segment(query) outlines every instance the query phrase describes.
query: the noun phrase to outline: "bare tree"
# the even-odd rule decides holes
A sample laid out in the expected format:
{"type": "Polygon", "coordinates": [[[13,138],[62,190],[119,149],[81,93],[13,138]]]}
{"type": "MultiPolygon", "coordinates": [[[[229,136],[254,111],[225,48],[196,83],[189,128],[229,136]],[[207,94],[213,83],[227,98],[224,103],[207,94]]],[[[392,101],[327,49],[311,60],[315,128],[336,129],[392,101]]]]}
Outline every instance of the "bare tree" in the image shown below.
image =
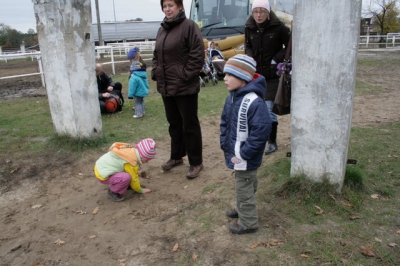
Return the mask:
{"type": "Polygon", "coordinates": [[[399,13],[398,5],[400,2],[399,0],[374,0],[370,2],[370,3],[364,11],[364,15],[370,15],[373,17],[376,24],[379,30],[379,34],[382,35],[388,33],[392,29],[398,27],[398,21],[397,17],[399,13]]]}

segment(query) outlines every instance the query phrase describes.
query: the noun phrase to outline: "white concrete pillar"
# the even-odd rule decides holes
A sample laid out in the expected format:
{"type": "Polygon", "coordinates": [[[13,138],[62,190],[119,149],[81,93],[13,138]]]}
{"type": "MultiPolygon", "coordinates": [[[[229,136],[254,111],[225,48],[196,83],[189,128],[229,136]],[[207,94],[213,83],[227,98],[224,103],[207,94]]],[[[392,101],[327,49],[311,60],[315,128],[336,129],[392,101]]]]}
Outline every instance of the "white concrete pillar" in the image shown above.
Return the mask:
{"type": "Polygon", "coordinates": [[[92,23],[91,12],[91,0],[32,0],[34,4],[34,9],[37,22],[37,31],[43,63],[43,67],[52,120],[57,134],[80,138],[98,136],[102,131],[102,123],[98,98],[97,87],[94,69],[95,69],[94,43],[91,39],[91,27],[92,23]]]}
{"type": "Polygon", "coordinates": [[[20,51],[21,53],[25,53],[25,43],[23,40],[20,45],[20,51]]]}
{"type": "Polygon", "coordinates": [[[346,165],[352,117],[359,33],[362,0],[337,0],[333,1],[323,0],[294,0],[293,42],[293,62],[291,120],[291,139],[292,153],[291,176],[303,175],[319,183],[326,177],[332,184],[337,184],[339,192],[343,184],[346,165]]]}

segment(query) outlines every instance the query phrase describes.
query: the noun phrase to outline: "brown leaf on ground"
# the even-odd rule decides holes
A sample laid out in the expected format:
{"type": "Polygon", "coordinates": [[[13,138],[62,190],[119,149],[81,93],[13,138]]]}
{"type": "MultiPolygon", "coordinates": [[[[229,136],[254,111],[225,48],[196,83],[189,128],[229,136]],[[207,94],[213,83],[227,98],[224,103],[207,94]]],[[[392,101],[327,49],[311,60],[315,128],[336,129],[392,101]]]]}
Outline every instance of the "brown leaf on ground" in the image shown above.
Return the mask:
{"type": "Polygon", "coordinates": [[[382,241],[382,240],[376,237],[375,238],[374,237],[375,241],[381,243],[382,241]]]}
{"type": "Polygon", "coordinates": [[[284,243],[276,240],[270,240],[269,245],[272,246],[277,246],[282,244],[284,243]]]}
{"type": "Polygon", "coordinates": [[[125,266],[126,264],[126,259],[119,259],[118,262],[119,262],[119,266],[125,266]]]}
{"type": "Polygon", "coordinates": [[[306,254],[300,254],[300,257],[303,258],[309,258],[310,256],[306,254]]]}
{"type": "Polygon", "coordinates": [[[250,248],[253,249],[258,247],[259,245],[259,243],[254,243],[252,244],[251,244],[250,248]]]}
{"type": "Polygon", "coordinates": [[[32,206],[32,209],[38,209],[42,207],[42,205],[41,204],[37,204],[37,205],[32,206]]]}
{"type": "Polygon", "coordinates": [[[400,229],[395,232],[398,234],[400,234],[400,229]]]}
{"type": "Polygon", "coordinates": [[[88,236],[89,239],[93,239],[97,237],[96,235],[92,235],[88,236]]]}
{"type": "Polygon", "coordinates": [[[330,193],[328,193],[329,196],[335,201],[336,201],[336,198],[330,193]]]}
{"type": "Polygon", "coordinates": [[[32,266],[45,266],[41,263],[37,263],[32,266]]]}
{"type": "Polygon", "coordinates": [[[176,243],[173,248],[172,251],[174,252],[178,251],[179,247],[179,245],[180,244],[176,243]]]}
{"type": "Polygon", "coordinates": [[[96,215],[98,213],[99,209],[98,205],[97,208],[96,206],[92,212],[93,215],[96,215]]]}
{"type": "Polygon", "coordinates": [[[192,254],[192,259],[193,261],[197,261],[198,259],[198,255],[196,254],[192,254]]]}
{"type": "Polygon", "coordinates": [[[19,166],[15,168],[11,170],[10,171],[11,175],[12,174],[16,172],[21,169],[19,166]]]}
{"type": "Polygon", "coordinates": [[[78,210],[80,211],[76,211],[76,215],[77,214],[83,215],[87,213],[88,212],[86,212],[82,210],[78,210]]]}
{"type": "Polygon", "coordinates": [[[319,215],[320,215],[324,212],[319,206],[315,205],[315,209],[316,208],[319,210],[314,214],[319,215]]]}
{"type": "Polygon", "coordinates": [[[341,240],[340,241],[340,245],[342,246],[346,246],[347,244],[347,243],[341,240]]]}
{"type": "Polygon", "coordinates": [[[398,245],[395,243],[389,243],[388,246],[392,247],[396,247],[398,245]]]}
{"type": "Polygon", "coordinates": [[[65,244],[65,241],[60,240],[62,239],[58,239],[53,243],[60,246],[61,245],[65,244]]]}
{"type": "Polygon", "coordinates": [[[342,205],[348,207],[353,207],[352,204],[346,201],[344,201],[343,200],[342,205]]]}
{"type": "Polygon", "coordinates": [[[373,194],[372,193],[371,198],[375,199],[379,199],[380,197],[380,195],[378,194],[373,194]]]}
{"type": "Polygon", "coordinates": [[[373,247],[367,246],[366,247],[362,246],[359,248],[361,249],[361,253],[365,256],[370,257],[374,257],[376,256],[374,252],[373,247]]]}

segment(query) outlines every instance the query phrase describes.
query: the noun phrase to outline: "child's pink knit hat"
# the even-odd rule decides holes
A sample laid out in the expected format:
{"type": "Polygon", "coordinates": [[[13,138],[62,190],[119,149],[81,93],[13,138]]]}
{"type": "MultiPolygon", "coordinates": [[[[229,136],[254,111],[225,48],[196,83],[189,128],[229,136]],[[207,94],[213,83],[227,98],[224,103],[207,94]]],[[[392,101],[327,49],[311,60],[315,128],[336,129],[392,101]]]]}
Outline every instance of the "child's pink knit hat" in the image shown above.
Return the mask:
{"type": "Polygon", "coordinates": [[[156,154],[155,148],[156,150],[156,144],[154,140],[149,138],[147,138],[145,139],[140,141],[136,146],[137,149],[141,158],[143,159],[150,160],[154,158],[156,154]]]}

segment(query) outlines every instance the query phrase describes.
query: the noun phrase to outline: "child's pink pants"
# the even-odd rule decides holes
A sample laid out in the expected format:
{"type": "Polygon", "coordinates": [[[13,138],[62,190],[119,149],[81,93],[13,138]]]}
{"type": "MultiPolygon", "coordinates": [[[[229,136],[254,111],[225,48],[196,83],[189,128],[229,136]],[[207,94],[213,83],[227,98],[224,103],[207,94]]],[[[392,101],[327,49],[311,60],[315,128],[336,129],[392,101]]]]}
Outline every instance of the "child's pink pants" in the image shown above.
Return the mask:
{"type": "Polygon", "coordinates": [[[119,172],[110,176],[107,180],[103,181],[99,181],[103,184],[111,185],[110,186],[110,190],[115,193],[121,194],[125,194],[127,189],[130,184],[131,180],[131,176],[129,173],[125,172],[119,172]]]}

